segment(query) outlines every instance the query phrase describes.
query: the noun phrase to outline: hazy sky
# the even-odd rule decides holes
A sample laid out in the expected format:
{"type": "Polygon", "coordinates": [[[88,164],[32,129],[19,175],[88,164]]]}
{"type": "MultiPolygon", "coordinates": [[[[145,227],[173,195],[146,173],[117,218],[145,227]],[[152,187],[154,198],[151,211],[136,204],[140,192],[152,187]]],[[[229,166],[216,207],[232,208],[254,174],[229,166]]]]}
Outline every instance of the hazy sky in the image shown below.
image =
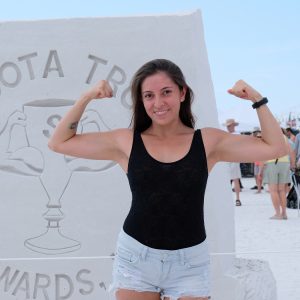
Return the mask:
{"type": "Polygon", "coordinates": [[[278,116],[293,110],[300,116],[300,98],[298,90],[300,86],[300,0],[246,0],[242,1],[232,0],[179,0],[175,1],[167,0],[152,1],[132,0],[50,0],[34,0],[18,1],[14,0],[6,1],[0,0],[0,20],[24,20],[57,18],[111,16],[188,12],[195,9],[201,9],[203,19],[206,43],[214,86],[220,122],[226,118],[233,117],[237,119],[255,123],[256,119],[255,113],[245,103],[241,103],[225,92],[238,79],[243,78],[269,98],[272,111],[278,116]]]}

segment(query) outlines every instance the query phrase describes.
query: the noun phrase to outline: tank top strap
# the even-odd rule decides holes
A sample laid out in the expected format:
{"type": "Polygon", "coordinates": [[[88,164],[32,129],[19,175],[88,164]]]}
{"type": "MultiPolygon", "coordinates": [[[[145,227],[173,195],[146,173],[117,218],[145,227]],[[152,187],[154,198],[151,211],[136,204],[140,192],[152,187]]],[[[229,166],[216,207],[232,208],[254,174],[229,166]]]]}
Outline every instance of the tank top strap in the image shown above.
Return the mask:
{"type": "Polygon", "coordinates": [[[197,153],[197,155],[200,155],[202,160],[203,159],[206,163],[206,154],[204,145],[202,135],[201,129],[197,129],[195,132],[194,137],[191,148],[192,155],[193,154],[197,153]]]}
{"type": "Polygon", "coordinates": [[[141,137],[141,133],[139,131],[135,130],[133,136],[133,141],[128,164],[128,169],[131,168],[132,164],[136,164],[137,159],[139,161],[144,158],[145,158],[146,154],[144,148],[143,142],[141,137]]]}
{"type": "Polygon", "coordinates": [[[133,144],[132,149],[139,151],[139,152],[143,150],[144,148],[144,146],[141,135],[141,132],[140,132],[136,130],[134,132],[133,144]]]}

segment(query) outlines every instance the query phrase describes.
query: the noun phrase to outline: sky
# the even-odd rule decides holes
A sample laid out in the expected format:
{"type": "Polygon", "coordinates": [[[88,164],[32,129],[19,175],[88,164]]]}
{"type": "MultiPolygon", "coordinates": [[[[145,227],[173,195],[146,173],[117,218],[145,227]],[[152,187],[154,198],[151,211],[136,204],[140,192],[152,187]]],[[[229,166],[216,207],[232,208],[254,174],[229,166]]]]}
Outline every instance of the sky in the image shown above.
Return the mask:
{"type": "Polygon", "coordinates": [[[300,85],[300,0],[246,0],[242,1],[234,0],[158,0],[147,1],[137,0],[35,0],[18,1],[14,0],[0,0],[0,21],[13,20],[32,20],[81,17],[125,16],[189,12],[199,8],[202,13],[206,45],[211,71],[220,123],[232,117],[248,126],[258,125],[257,117],[250,104],[240,101],[227,94],[227,90],[239,79],[243,79],[269,99],[269,106],[276,117],[281,121],[291,113],[300,120],[300,97],[297,89],[300,85]]]}

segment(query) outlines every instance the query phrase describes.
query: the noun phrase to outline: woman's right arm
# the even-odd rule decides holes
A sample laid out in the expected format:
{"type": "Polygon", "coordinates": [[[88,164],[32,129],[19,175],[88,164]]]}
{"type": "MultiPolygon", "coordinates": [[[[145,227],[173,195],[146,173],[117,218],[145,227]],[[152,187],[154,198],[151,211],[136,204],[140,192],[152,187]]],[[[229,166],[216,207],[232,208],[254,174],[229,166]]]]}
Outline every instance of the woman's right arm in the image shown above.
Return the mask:
{"type": "Polygon", "coordinates": [[[83,94],[80,98],[61,120],[55,130],[49,141],[48,145],[50,149],[56,152],[72,156],[90,159],[109,160],[119,161],[125,151],[124,146],[128,140],[128,136],[131,134],[129,129],[121,129],[104,132],[98,132],[79,134],[76,133],[78,123],[83,114],[88,103],[94,99],[98,99],[111,98],[113,95],[112,89],[106,80],[102,80],[95,86],[83,94]]]}

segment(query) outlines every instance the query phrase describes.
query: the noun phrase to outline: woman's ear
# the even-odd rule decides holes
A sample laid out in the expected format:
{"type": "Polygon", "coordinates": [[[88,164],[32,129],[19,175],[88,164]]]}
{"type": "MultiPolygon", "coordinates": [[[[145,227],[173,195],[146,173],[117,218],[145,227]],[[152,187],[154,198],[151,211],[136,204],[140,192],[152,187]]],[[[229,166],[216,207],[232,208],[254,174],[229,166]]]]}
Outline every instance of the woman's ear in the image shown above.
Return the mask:
{"type": "Polygon", "coordinates": [[[188,87],[183,87],[183,89],[181,91],[181,95],[179,96],[181,96],[180,100],[182,103],[185,99],[187,88],[188,87]]]}

